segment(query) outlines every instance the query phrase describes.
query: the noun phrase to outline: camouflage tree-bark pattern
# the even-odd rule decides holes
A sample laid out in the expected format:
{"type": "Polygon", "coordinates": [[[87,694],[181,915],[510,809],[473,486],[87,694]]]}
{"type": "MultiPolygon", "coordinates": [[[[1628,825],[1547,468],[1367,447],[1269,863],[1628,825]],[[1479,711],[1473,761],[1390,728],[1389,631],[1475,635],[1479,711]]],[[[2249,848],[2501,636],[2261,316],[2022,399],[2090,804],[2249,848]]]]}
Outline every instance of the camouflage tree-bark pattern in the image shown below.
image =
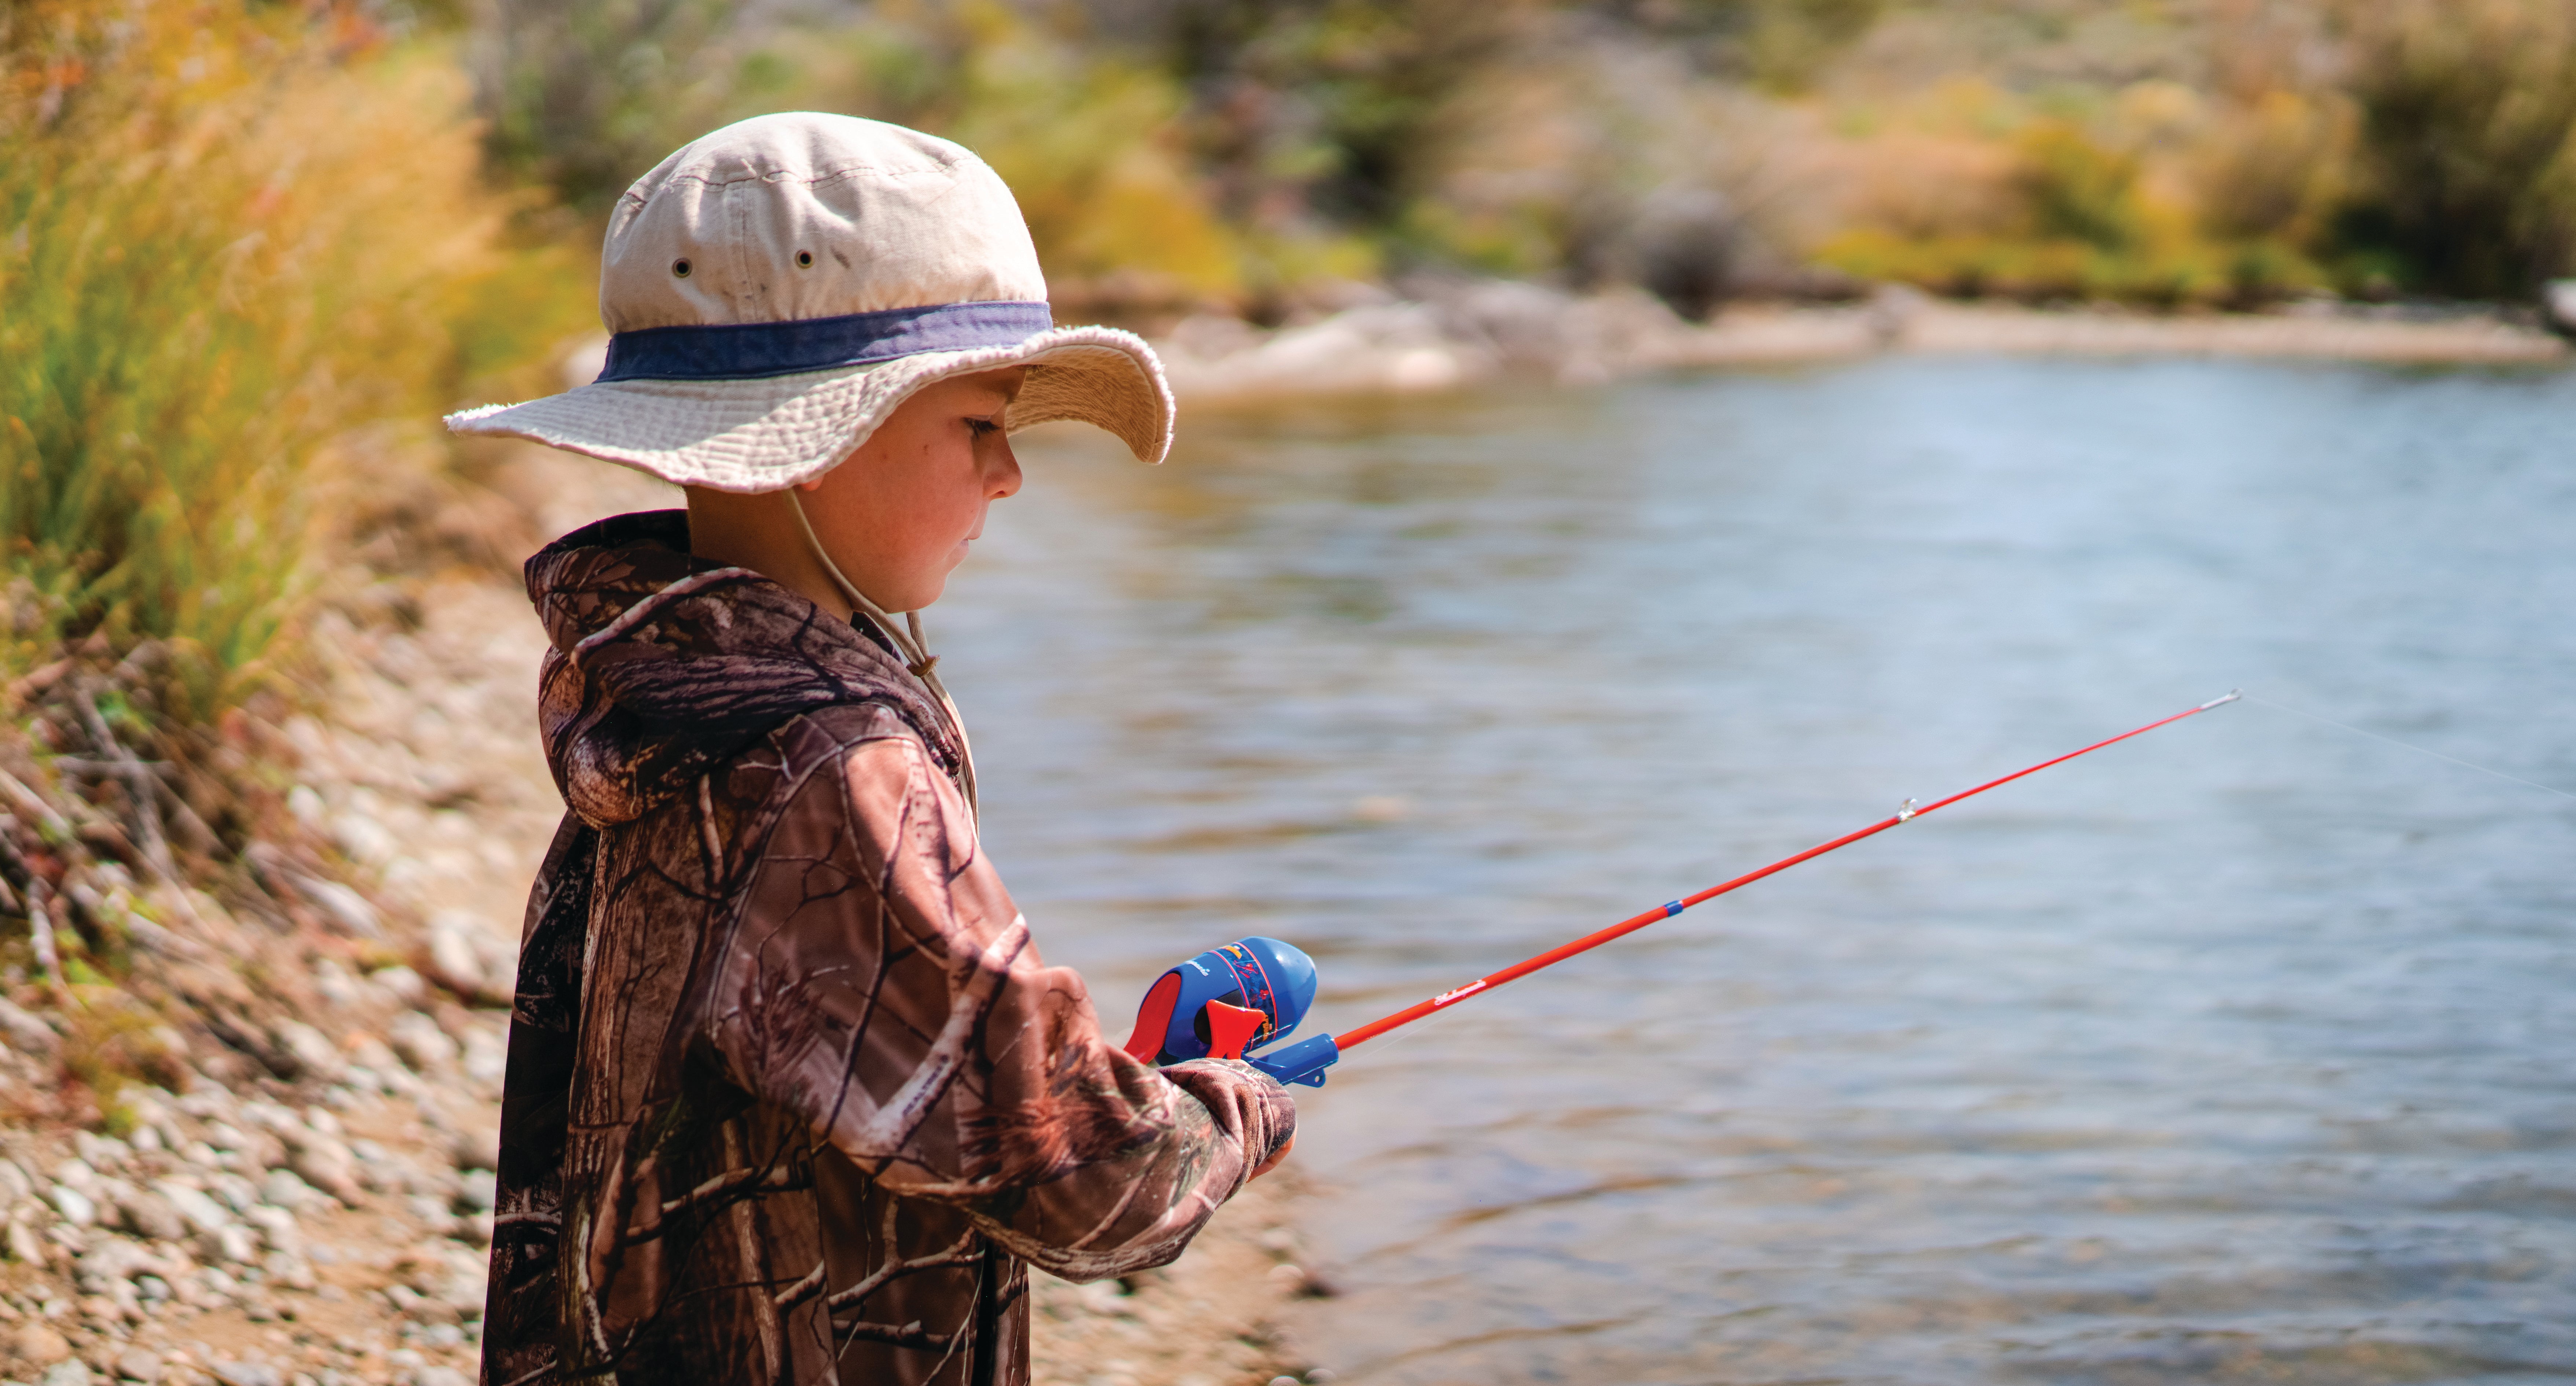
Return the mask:
{"type": "Polygon", "coordinates": [[[690,558],[679,512],[604,520],[530,559],[528,586],[554,646],[541,673],[540,724],[568,813],[530,899],[510,1044],[483,1374],[488,1386],[566,1383],[1009,1383],[1027,1379],[1027,1265],[1085,1281],[1167,1263],[1295,1127],[1285,1090],[1244,1064],[1206,1061],[1153,1070],[1105,1041],[1080,977],[1045,965],[979,843],[956,780],[962,752],[928,691],[872,637],[755,574],[690,558]]]}

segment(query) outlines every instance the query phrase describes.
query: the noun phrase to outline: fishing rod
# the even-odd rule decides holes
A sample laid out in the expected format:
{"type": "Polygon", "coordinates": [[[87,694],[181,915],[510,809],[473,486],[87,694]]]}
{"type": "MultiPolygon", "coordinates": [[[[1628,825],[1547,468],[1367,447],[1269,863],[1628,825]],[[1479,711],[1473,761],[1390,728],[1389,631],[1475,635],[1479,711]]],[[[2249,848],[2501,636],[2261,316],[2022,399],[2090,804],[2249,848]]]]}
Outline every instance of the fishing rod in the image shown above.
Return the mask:
{"type": "Polygon", "coordinates": [[[1248,1050],[1280,1040],[1303,1019],[1315,993],[1316,969],[1304,952],[1280,940],[1255,936],[1210,950],[1164,973],[1148,992],[1125,1050],[1139,1060],[1162,1064],[1203,1057],[1243,1059],[1281,1081],[1319,1087],[1340,1053],[1439,1011],[1657,923],[1754,882],[2024,777],[2225,705],[2244,696],[2235,689],[2223,696],[1921,806],[1910,798],[1890,817],[1698,892],[1652,909],[1348,1031],[1310,1037],[1260,1055],[1248,1050]]]}

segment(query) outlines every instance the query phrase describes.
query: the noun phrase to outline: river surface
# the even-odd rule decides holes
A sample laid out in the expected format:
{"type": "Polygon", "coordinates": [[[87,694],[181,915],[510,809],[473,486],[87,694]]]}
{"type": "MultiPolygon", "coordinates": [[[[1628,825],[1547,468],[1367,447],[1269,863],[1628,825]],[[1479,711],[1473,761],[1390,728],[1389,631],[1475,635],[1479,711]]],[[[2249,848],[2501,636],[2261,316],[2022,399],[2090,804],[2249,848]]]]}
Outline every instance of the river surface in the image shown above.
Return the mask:
{"type": "MultiPolygon", "coordinates": [[[[932,625],[978,740],[991,846],[1050,959],[1084,969],[1117,1036],[1164,965],[1247,931],[1294,939],[1320,960],[1323,1027],[1343,1030],[1578,934],[1927,800],[2236,688],[2528,779],[2576,786],[2576,376],[2227,363],[1897,358],[1825,369],[1190,418],[1172,462],[1149,471],[1071,433],[1027,437],[1028,491],[1002,506],[932,625]]],[[[2562,1382],[2576,1361],[2576,802],[2244,702],[2047,772],[1829,856],[1353,1051],[1300,1112],[1320,1272],[1339,1294],[1301,1303],[1301,1343],[1348,1383],[2562,1382]]]]}

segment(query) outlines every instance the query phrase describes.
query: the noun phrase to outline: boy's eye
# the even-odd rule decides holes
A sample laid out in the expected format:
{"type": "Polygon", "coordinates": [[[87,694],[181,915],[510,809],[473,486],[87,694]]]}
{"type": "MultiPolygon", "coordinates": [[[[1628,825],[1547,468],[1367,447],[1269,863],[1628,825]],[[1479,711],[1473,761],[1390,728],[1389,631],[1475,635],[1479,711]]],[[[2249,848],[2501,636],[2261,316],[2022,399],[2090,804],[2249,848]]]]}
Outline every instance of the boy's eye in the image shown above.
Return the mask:
{"type": "Polygon", "coordinates": [[[972,435],[979,438],[998,432],[1000,428],[999,423],[991,419],[970,417],[966,421],[972,435]]]}

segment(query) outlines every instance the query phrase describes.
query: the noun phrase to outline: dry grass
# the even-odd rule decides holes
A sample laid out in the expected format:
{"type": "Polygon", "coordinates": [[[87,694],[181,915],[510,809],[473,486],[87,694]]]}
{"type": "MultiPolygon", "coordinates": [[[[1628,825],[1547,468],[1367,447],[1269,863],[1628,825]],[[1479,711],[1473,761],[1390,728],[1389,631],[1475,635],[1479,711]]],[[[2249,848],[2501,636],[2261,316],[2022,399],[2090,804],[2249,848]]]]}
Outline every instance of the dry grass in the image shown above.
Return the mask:
{"type": "Polygon", "coordinates": [[[331,469],[371,467],[384,453],[351,445],[357,430],[394,419],[417,434],[474,378],[523,355],[567,316],[542,292],[545,261],[505,249],[510,200],[485,187],[461,77],[436,51],[385,51],[362,26],[281,8],[141,0],[129,4],[35,3],[6,10],[7,78],[0,109],[0,423],[0,535],[11,581],[5,666],[19,673],[92,636],[113,650],[157,645],[171,677],[161,712],[182,722],[212,716],[268,665],[321,575],[314,541],[331,469]]]}

